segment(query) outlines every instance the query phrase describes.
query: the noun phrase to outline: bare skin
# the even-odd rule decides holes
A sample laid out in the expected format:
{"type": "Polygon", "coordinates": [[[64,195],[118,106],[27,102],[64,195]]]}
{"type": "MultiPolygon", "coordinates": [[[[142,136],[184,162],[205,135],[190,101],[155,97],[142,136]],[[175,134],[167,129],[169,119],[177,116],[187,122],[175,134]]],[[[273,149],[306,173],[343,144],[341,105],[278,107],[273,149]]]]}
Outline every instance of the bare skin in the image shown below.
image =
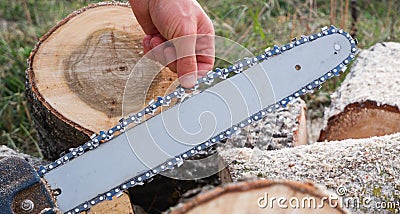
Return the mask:
{"type": "Polygon", "coordinates": [[[204,76],[207,72],[213,68],[214,60],[214,41],[212,36],[214,35],[214,29],[211,21],[196,0],[130,0],[133,12],[146,35],[143,40],[144,53],[147,54],[151,49],[150,57],[169,67],[172,70],[177,72],[181,85],[187,88],[192,87],[195,83],[197,78],[204,76]],[[154,48],[169,40],[172,40],[173,45],[164,45],[155,49],[154,48]],[[195,36],[199,34],[208,36],[195,36]]]}

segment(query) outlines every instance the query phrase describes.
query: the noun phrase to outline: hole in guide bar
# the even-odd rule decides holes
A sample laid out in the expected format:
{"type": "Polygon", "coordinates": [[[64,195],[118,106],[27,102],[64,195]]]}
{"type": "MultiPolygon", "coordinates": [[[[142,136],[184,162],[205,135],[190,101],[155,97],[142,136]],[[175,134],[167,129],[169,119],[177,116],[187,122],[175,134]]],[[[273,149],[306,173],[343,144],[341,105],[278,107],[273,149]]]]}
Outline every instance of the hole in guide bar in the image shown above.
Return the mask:
{"type": "Polygon", "coordinates": [[[297,64],[296,63],[295,68],[297,71],[301,70],[301,65],[297,64]]]}
{"type": "Polygon", "coordinates": [[[62,192],[60,188],[58,188],[53,190],[52,191],[52,195],[55,196],[59,196],[62,192]]]}

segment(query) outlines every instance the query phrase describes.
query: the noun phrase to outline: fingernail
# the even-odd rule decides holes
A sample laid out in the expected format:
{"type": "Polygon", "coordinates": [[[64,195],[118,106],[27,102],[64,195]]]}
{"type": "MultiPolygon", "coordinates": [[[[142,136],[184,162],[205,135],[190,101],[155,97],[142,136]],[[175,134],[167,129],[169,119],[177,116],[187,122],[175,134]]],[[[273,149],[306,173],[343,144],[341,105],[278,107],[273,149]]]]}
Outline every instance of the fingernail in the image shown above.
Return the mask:
{"type": "Polygon", "coordinates": [[[186,74],[180,77],[179,76],[179,80],[181,84],[184,88],[192,88],[195,84],[197,80],[197,74],[195,72],[191,72],[191,73],[186,74]]]}

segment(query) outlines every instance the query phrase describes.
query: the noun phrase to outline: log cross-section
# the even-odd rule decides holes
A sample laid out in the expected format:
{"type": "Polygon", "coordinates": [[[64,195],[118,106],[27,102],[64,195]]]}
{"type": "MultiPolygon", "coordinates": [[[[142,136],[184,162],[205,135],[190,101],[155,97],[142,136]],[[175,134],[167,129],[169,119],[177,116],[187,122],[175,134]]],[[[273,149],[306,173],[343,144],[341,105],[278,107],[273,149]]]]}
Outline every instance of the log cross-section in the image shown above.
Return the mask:
{"type": "Polygon", "coordinates": [[[339,89],[332,95],[332,101],[331,105],[325,112],[325,118],[326,124],[320,135],[319,141],[328,141],[349,139],[366,138],[374,136],[381,136],[400,132],[400,51],[400,43],[386,42],[388,43],[379,43],[367,50],[362,50],[358,56],[356,62],[352,65],[351,72],[349,73],[339,89]]]}
{"type": "Polygon", "coordinates": [[[330,205],[332,201],[328,200],[330,197],[337,198],[333,194],[322,190],[310,183],[307,184],[298,182],[281,180],[256,180],[231,184],[223,187],[218,187],[209,191],[204,192],[193,198],[176,206],[171,210],[170,214],[185,214],[216,213],[253,213],[251,214],[261,213],[348,213],[338,202],[336,206],[330,205]]]}
{"type": "Polygon", "coordinates": [[[128,4],[112,2],[94,4],[74,12],[59,23],[41,38],[32,52],[28,62],[26,89],[26,94],[31,107],[39,137],[39,144],[46,159],[54,160],[59,157],[60,153],[77,146],[88,140],[92,134],[110,128],[116,124],[123,114],[130,113],[140,110],[149,99],[159,95],[164,95],[170,85],[177,79],[176,74],[165,68],[154,78],[154,73],[146,72],[149,66],[158,66],[153,62],[147,66],[141,65],[144,69],[133,69],[137,62],[142,58],[143,54],[141,43],[144,33],[134,16],[128,4]],[[129,106],[123,106],[123,97],[126,83],[129,78],[129,83],[134,83],[133,90],[129,91],[129,106]]]}

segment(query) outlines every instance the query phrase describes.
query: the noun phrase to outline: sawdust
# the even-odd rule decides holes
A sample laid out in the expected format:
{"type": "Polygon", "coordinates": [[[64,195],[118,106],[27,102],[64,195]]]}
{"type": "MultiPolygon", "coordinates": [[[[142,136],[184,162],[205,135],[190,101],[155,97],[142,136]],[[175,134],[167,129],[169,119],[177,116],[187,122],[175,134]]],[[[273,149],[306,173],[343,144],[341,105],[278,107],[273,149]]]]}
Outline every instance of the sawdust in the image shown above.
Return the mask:
{"type": "MultiPolygon", "coordinates": [[[[219,150],[220,155],[227,161],[231,163],[230,167],[233,179],[236,181],[256,177],[270,179],[286,179],[300,181],[311,181],[325,186],[330,190],[335,191],[339,188],[345,188],[346,192],[345,197],[355,197],[360,198],[370,197],[372,201],[372,205],[383,201],[386,202],[400,203],[400,133],[391,135],[366,139],[338,141],[314,144],[272,151],[263,151],[255,147],[254,149],[246,148],[234,148],[219,150]]],[[[353,212],[371,212],[375,211],[384,212],[389,210],[375,209],[361,206],[360,209],[351,208],[353,212]]]]}
{"type": "Polygon", "coordinates": [[[352,66],[351,71],[346,78],[339,89],[335,93],[331,95],[332,103],[335,105],[325,110],[325,123],[327,122],[328,118],[343,111],[347,105],[356,102],[360,102],[368,100],[372,100],[381,104],[385,104],[400,107],[400,50],[400,43],[388,42],[376,44],[369,49],[360,51],[356,61],[352,66]],[[379,84],[379,88],[375,86],[379,84]]]}

